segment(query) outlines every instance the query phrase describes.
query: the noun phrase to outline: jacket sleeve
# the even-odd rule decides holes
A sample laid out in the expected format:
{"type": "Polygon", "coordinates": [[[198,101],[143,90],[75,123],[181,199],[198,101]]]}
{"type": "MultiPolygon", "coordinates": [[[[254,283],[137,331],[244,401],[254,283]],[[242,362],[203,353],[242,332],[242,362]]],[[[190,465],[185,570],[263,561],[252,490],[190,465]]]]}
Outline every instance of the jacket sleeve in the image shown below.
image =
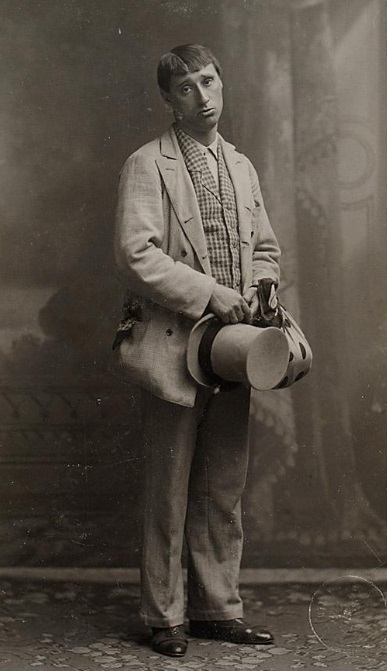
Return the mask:
{"type": "Polygon", "coordinates": [[[116,221],[115,246],[115,256],[118,267],[130,286],[131,291],[176,313],[181,313],[194,320],[198,320],[202,315],[211,297],[216,282],[213,278],[173,258],[163,251],[166,247],[165,237],[168,233],[165,229],[163,210],[161,177],[153,156],[136,152],[126,162],[121,173],[116,221]]]}
{"type": "Polygon", "coordinates": [[[253,224],[255,235],[255,243],[253,251],[252,268],[252,285],[256,285],[259,279],[268,278],[273,279],[278,287],[280,276],[279,262],[281,254],[278,242],[270,223],[264,204],[257,174],[251,162],[248,160],[253,199],[254,199],[253,224]]]}

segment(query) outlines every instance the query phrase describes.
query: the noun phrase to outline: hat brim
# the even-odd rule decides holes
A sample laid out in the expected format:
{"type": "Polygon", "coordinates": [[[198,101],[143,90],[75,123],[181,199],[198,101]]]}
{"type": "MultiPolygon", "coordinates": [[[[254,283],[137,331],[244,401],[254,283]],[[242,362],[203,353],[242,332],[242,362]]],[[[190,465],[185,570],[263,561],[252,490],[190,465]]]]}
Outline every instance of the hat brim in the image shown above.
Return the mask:
{"type": "Polygon", "coordinates": [[[211,313],[201,318],[194,326],[191,331],[189,336],[187,350],[187,366],[190,374],[196,382],[202,386],[209,387],[214,387],[214,380],[207,374],[203,371],[199,364],[199,346],[209,321],[213,319],[215,315],[211,313]]]}

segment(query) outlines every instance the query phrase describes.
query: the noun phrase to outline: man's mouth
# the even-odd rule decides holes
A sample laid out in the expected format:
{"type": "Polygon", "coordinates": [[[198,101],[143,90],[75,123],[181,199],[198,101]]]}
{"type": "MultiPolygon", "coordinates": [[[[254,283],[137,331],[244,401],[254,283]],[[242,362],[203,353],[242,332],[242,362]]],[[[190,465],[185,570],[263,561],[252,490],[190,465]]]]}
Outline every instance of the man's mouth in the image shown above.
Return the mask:
{"type": "Polygon", "coordinates": [[[198,113],[198,115],[207,116],[211,115],[215,110],[214,108],[207,108],[200,110],[198,113]]]}

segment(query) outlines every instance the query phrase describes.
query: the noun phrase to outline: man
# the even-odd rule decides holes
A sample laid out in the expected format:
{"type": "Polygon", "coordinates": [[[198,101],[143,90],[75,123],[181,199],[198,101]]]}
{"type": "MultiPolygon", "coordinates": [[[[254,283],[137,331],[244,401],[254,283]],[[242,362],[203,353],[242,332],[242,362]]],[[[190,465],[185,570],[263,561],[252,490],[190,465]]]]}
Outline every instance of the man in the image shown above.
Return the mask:
{"type": "Polygon", "coordinates": [[[250,628],[244,620],[238,584],[242,547],[241,498],[245,483],[248,453],[247,442],[249,389],[241,385],[225,392],[198,386],[187,370],[186,353],[189,334],[195,322],[207,312],[213,313],[225,324],[250,323],[258,308],[257,285],[266,277],[278,286],[280,252],[264,208],[257,175],[249,160],[240,154],[217,133],[218,123],[223,107],[221,70],[218,61],[208,49],[199,45],[183,45],[162,56],[158,68],[158,82],[162,97],[176,121],[163,136],[139,149],[127,160],[121,175],[117,216],[116,257],[129,289],[124,318],[117,335],[119,358],[129,377],[144,390],[144,443],[146,470],[143,551],[141,573],[141,616],[152,629],[152,646],[158,653],[182,657],[188,647],[184,632],[184,601],[181,556],[185,536],[188,559],[188,614],[191,636],[241,643],[268,644],[274,640],[269,631],[250,628]]]}

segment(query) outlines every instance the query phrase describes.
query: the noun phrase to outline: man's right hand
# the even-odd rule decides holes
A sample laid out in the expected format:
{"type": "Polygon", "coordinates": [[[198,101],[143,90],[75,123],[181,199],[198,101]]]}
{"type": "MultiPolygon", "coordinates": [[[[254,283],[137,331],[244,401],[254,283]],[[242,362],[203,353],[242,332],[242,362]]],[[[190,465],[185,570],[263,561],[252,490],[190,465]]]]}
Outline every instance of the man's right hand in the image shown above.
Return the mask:
{"type": "Polygon", "coordinates": [[[250,324],[251,320],[251,311],[245,299],[235,290],[222,285],[216,284],[208,305],[209,309],[225,324],[235,324],[244,321],[250,324]]]}

